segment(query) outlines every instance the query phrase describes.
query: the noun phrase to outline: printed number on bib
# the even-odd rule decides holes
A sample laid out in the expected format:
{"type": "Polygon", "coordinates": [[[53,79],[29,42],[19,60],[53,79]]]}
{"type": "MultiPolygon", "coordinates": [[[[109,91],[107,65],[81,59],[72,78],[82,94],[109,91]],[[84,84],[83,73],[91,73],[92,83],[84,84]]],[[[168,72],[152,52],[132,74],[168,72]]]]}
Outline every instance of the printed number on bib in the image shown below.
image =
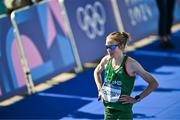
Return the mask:
{"type": "Polygon", "coordinates": [[[106,82],[103,84],[102,91],[102,95],[105,101],[112,102],[118,102],[119,98],[121,94],[121,85],[116,84],[112,84],[108,82],[106,82]]]}

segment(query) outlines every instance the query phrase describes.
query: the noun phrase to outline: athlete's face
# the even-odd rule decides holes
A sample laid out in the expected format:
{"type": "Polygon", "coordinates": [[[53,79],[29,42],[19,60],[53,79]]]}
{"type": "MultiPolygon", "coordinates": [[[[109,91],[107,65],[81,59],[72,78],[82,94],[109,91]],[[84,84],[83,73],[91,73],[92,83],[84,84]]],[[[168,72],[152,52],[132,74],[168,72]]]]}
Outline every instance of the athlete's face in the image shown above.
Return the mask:
{"type": "Polygon", "coordinates": [[[108,54],[112,57],[116,54],[119,47],[119,45],[116,41],[109,39],[106,40],[106,46],[105,44],[108,54]]]}

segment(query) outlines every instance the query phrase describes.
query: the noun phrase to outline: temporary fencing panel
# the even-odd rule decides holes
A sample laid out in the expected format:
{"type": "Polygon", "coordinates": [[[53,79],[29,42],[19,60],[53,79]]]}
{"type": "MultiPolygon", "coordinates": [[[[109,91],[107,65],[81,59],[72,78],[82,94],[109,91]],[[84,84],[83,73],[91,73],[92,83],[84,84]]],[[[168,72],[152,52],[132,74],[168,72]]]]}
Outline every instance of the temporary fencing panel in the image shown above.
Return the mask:
{"type": "Polygon", "coordinates": [[[111,3],[109,0],[73,0],[65,0],[64,3],[65,8],[69,22],[75,41],[77,47],[81,62],[83,64],[87,62],[91,62],[94,60],[98,59],[106,54],[105,43],[106,37],[110,32],[117,31],[117,27],[112,8],[111,3]]]}

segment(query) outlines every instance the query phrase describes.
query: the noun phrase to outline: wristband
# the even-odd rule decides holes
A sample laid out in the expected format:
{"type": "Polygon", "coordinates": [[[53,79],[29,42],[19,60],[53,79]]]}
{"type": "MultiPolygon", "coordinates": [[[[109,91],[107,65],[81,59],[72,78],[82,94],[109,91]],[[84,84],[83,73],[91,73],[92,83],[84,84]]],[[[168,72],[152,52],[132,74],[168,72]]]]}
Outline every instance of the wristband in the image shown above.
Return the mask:
{"type": "Polygon", "coordinates": [[[135,100],[138,102],[141,100],[140,95],[136,95],[138,96],[135,96],[135,100]]]}

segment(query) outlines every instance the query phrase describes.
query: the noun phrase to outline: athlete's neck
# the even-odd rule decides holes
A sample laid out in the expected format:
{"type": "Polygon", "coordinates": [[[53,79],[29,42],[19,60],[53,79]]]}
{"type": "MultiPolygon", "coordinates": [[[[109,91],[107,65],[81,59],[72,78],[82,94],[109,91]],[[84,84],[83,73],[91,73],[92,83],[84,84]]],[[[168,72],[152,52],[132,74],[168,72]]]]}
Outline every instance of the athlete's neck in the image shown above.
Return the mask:
{"type": "Polygon", "coordinates": [[[121,53],[118,55],[113,57],[113,61],[114,65],[120,65],[122,63],[123,57],[124,56],[123,53],[121,53]]]}

